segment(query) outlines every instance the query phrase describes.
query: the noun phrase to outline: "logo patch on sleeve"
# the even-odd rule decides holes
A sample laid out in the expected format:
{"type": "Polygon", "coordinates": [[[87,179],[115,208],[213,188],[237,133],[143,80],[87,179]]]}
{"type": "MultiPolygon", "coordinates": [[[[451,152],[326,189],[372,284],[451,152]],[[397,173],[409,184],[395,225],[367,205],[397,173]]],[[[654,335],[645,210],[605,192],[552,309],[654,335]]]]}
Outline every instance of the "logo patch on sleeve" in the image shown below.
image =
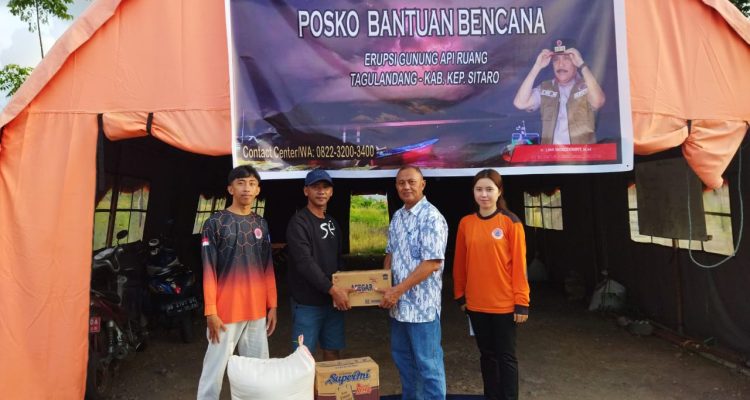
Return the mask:
{"type": "Polygon", "coordinates": [[[203,237],[202,240],[202,246],[209,246],[210,242],[209,244],[209,239],[207,237],[203,237]]]}

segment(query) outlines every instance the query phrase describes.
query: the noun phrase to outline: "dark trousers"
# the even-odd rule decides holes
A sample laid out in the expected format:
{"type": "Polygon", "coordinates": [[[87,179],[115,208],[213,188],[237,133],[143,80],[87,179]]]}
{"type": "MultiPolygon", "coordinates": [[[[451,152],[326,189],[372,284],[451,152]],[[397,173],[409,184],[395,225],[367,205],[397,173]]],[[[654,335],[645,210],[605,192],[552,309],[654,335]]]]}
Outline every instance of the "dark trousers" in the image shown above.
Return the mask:
{"type": "Polygon", "coordinates": [[[513,313],[505,314],[496,314],[468,311],[480,353],[480,362],[484,388],[484,394],[487,399],[518,400],[518,364],[516,356],[516,324],[513,319],[513,313]]]}

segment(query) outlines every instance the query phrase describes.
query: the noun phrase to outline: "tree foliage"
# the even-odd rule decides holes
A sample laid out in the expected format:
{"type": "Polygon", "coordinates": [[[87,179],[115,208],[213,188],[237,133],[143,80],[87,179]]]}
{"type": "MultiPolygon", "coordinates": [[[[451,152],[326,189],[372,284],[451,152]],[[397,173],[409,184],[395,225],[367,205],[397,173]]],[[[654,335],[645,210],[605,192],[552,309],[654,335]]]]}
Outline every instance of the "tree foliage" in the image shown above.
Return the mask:
{"type": "Polygon", "coordinates": [[[27,23],[31,32],[37,32],[39,39],[40,49],[42,57],[44,57],[44,51],[41,38],[40,26],[49,22],[49,15],[65,20],[73,19],[73,15],[68,13],[68,6],[74,2],[74,0],[8,0],[8,7],[11,14],[18,17],[23,21],[27,23]]]}
{"type": "Polygon", "coordinates": [[[68,5],[72,4],[74,0],[10,0],[8,4],[11,14],[18,17],[23,21],[28,23],[30,31],[35,32],[39,27],[37,21],[41,24],[47,24],[50,15],[66,20],[70,20],[74,17],[68,13],[68,5]]]}
{"type": "Polygon", "coordinates": [[[4,92],[8,98],[12,96],[20,87],[31,72],[33,68],[29,67],[23,67],[16,64],[7,64],[0,71],[0,91],[4,92]]]}
{"type": "Polygon", "coordinates": [[[744,15],[750,17],[750,0],[730,0],[744,15]]]}

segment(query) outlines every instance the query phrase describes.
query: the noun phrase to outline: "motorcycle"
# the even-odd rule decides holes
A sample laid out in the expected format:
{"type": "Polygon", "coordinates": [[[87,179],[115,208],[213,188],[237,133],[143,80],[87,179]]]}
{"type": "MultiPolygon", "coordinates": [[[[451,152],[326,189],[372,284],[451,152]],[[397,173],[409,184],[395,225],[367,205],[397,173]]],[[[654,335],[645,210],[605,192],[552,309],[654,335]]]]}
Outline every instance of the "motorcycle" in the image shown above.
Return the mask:
{"type": "Polygon", "coordinates": [[[111,390],[112,384],[111,380],[119,367],[120,362],[131,357],[135,352],[144,350],[147,344],[148,335],[146,320],[142,312],[142,303],[144,296],[143,285],[141,277],[143,269],[137,262],[139,250],[126,251],[118,242],[127,236],[128,232],[124,230],[117,233],[117,246],[102,250],[93,257],[92,270],[92,282],[90,291],[89,356],[86,384],[86,399],[95,400],[106,398],[111,390]],[[128,262],[122,262],[122,258],[127,258],[128,262]]]}
{"type": "Polygon", "coordinates": [[[150,250],[146,269],[148,277],[148,287],[151,294],[151,313],[155,320],[170,328],[178,326],[181,339],[184,343],[192,342],[194,337],[193,326],[193,310],[198,309],[200,305],[195,288],[195,275],[191,269],[180,262],[175,251],[164,244],[164,240],[154,239],[147,242],[150,250]]]}

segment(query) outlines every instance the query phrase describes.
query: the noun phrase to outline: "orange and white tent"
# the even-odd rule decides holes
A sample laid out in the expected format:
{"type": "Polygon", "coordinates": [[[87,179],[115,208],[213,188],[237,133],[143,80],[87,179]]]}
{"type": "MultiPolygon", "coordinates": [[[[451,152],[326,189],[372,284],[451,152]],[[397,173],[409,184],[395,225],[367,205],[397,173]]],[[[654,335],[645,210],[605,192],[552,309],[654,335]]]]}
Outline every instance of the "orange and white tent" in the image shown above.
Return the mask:
{"type": "Polygon", "coordinates": [[[746,73],[750,59],[750,20],[744,16],[727,0],[654,1],[646,0],[626,0],[627,32],[635,154],[645,155],[680,146],[687,162],[709,188],[719,188],[722,184],[722,174],[736,152],[747,130],[750,119],[750,78],[746,73]]]}
{"type": "MultiPolygon", "coordinates": [[[[227,155],[231,152],[228,63],[223,1],[187,0],[98,0],[69,28],[0,115],[0,378],[0,392],[5,399],[83,398],[86,368],[89,288],[95,185],[97,136],[100,126],[111,140],[150,135],[180,149],[207,155],[227,155]]],[[[723,172],[739,146],[750,122],[750,79],[745,72],[750,61],[750,22],[726,0],[626,0],[626,10],[635,149],[636,154],[647,154],[682,145],[686,159],[708,187],[720,187],[723,172]]]]}

